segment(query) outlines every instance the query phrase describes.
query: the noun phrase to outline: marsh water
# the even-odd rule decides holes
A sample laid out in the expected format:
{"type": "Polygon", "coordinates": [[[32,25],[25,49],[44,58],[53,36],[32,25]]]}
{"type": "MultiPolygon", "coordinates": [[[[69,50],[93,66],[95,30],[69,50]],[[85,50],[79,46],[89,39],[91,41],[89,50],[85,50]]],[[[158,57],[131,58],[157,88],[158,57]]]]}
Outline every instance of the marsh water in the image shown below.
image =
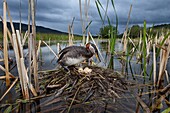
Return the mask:
{"type": "MultiPolygon", "coordinates": [[[[142,71],[141,64],[136,62],[136,57],[133,57],[130,64],[128,66],[127,70],[122,66],[122,61],[119,56],[120,55],[115,55],[114,58],[113,63],[114,61],[114,66],[113,66],[115,71],[124,72],[126,71],[126,79],[131,82],[134,83],[138,84],[142,84],[145,82],[145,84],[149,84],[152,82],[149,80],[149,76],[147,76],[145,81],[141,76],[142,71]],[[132,76],[133,73],[135,77],[132,76]]],[[[115,101],[114,105],[111,106],[115,108],[115,111],[110,111],[114,113],[120,112],[118,113],[129,113],[136,112],[137,102],[134,96],[132,96],[129,91],[126,98],[117,99],[113,101],[115,101]]],[[[58,64],[56,63],[57,59],[47,46],[42,46],[40,52],[40,56],[38,60],[39,62],[39,70],[51,70],[55,69],[58,64]]],[[[94,56],[93,59],[96,65],[107,68],[110,59],[110,55],[107,54],[108,47],[108,43],[107,40],[98,40],[100,41],[96,41],[96,43],[101,53],[100,57],[102,61],[103,62],[99,62],[94,56]]],[[[20,96],[19,92],[16,92],[15,87],[5,96],[5,98],[0,102],[1,104],[10,103],[15,103],[16,101],[20,96]]],[[[11,66],[12,70],[10,71],[13,75],[17,76],[17,72],[15,59],[14,52],[13,50],[9,50],[9,56],[12,60],[13,58],[13,63],[11,66]]],[[[58,53],[58,49],[57,46],[58,41],[54,42],[47,42],[55,53],[58,53]]],[[[6,81],[0,81],[0,96],[2,96],[6,89],[5,82],[6,81]]],[[[117,41],[115,46],[115,50],[116,52],[120,52],[123,48],[123,46],[120,41],[117,41]]],[[[151,99],[151,95],[146,95],[142,98],[146,103],[150,103],[151,99]]],[[[28,67],[28,53],[27,55],[28,49],[25,49],[24,52],[25,59],[25,63],[28,67]]],[[[150,59],[147,69],[148,73],[150,72],[152,65],[152,58],[151,56],[150,59]]],[[[63,42],[59,42],[62,49],[66,47],[68,45],[68,41],[65,42],[61,41],[63,42]]],[[[46,98],[40,99],[38,103],[43,103],[43,102],[47,100],[52,97],[48,97],[46,98]]],[[[151,87],[149,86],[142,89],[144,93],[149,91],[151,87]]],[[[170,75],[170,63],[168,60],[167,69],[167,70],[170,75]]],[[[80,45],[82,41],[75,41],[74,44],[76,45],[80,45]]],[[[139,88],[132,91],[132,92],[137,94],[139,92],[139,88]]],[[[31,106],[36,109],[37,103],[32,104],[31,106]]],[[[47,108],[41,108],[40,106],[39,111],[42,112],[47,108]]],[[[4,76],[4,72],[0,70],[0,76],[4,76]]],[[[32,108],[31,112],[37,112],[37,110],[32,108]]],[[[53,105],[47,106],[50,107],[54,107],[55,105],[51,104],[53,105]]],[[[2,53],[0,50],[0,57],[2,57],[2,53]]],[[[4,108],[3,110],[2,108],[0,112],[3,112],[4,108]]],[[[164,108],[168,107],[165,104],[164,108]]],[[[19,111],[22,112],[26,112],[23,110],[19,111]]],[[[1,65],[3,65],[2,62],[1,65]]],[[[142,111],[142,109],[139,110],[142,111]]],[[[152,56],[152,52],[151,55],[152,56]]]]}

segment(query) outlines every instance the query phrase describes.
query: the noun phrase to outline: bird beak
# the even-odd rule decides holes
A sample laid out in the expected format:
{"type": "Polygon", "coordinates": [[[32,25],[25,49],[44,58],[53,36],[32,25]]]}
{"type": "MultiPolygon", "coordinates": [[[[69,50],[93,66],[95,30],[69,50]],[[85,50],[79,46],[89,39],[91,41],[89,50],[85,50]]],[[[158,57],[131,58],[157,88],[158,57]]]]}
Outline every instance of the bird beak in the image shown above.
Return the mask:
{"type": "Polygon", "coordinates": [[[101,61],[101,60],[97,52],[96,54],[95,54],[97,58],[99,61],[100,63],[101,61]]]}

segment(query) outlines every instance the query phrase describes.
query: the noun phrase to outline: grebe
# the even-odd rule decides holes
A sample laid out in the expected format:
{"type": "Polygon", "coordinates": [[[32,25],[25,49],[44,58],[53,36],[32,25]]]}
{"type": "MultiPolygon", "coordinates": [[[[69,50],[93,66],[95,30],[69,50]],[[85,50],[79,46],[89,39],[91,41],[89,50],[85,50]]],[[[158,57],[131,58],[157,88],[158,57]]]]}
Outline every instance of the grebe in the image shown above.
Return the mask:
{"type": "Polygon", "coordinates": [[[90,42],[86,44],[86,47],[82,46],[70,46],[65,48],[59,52],[59,57],[57,61],[62,67],[68,71],[68,70],[67,66],[71,66],[81,63],[81,62],[90,58],[94,55],[96,55],[96,56],[99,60],[100,62],[100,59],[98,53],[97,47],[92,43],[90,43],[90,42]]]}

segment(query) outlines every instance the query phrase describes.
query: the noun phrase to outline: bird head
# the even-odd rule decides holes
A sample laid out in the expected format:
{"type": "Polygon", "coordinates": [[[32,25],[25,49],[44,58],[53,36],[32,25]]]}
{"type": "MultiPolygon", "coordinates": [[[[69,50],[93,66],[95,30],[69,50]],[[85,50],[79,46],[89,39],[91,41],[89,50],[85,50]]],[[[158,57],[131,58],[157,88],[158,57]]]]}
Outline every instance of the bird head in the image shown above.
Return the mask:
{"type": "Polygon", "coordinates": [[[97,59],[101,62],[98,52],[98,50],[95,44],[89,42],[89,43],[86,44],[86,49],[88,49],[94,54],[92,55],[96,55],[97,59]]]}

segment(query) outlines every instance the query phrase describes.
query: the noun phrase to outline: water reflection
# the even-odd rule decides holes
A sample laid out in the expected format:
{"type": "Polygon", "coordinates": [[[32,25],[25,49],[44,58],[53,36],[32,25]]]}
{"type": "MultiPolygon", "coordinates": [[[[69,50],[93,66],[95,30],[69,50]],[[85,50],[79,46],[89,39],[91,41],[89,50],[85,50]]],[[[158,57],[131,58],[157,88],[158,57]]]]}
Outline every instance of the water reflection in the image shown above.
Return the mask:
{"type": "MultiPolygon", "coordinates": [[[[38,59],[39,63],[39,70],[48,70],[55,69],[57,65],[56,60],[57,62],[57,59],[53,53],[51,52],[47,46],[42,46],[40,51],[41,51],[38,59]]],[[[103,67],[107,67],[110,61],[112,55],[108,54],[108,40],[99,40],[95,42],[97,42],[97,45],[99,49],[104,60],[103,62],[97,62],[99,61],[95,58],[97,57],[93,57],[94,62],[100,66],[103,67]]],[[[133,56],[132,61],[130,66],[128,65],[127,67],[132,67],[132,70],[129,69],[131,68],[128,68],[128,73],[131,73],[139,75],[142,71],[140,63],[137,64],[135,61],[137,60],[135,56],[134,58],[133,56]]],[[[122,66],[121,61],[117,55],[113,56],[113,60],[114,64],[113,63],[114,70],[122,71],[122,66]]],[[[57,43],[60,43],[61,49],[65,48],[68,44],[68,42],[66,41],[61,41],[63,42],[48,43],[52,46],[50,46],[55,53],[58,53],[57,43]]],[[[115,51],[118,52],[122,51],[123,50],[123,46],[119,40],[116,43],[115,47],[115,51]]],[[[13,65],[11,67],[15,66],[16,67],[16,64],[14,52],[13,50],[9,50],[9,55],[14,61],[13,65]]],[[[28,68],[28,49],[24,49],[25,63],[28,68]]],[[[10,72],[15,75],[17,75],[17,68],[13,68],[10,72]]],[[[75,41],[74,44],[79,46],[81,45],[81,41],[75,41]]],[[[5,74],[2,70],[0,70],[0,74],[1,76],[5,74]]],[[[150,70],[151,66],[152,65],[147,65],[149,66],[148,71],[150,70]]],[[[1,51],[0,52],[0,56],[2,57],[3,55],[1,51]]],[[[170,63],[169,62],[167,66],[170,67],[170,63]]],[[[0,64],[1,65],[3,65],[1,61],[0,64]]]]}

